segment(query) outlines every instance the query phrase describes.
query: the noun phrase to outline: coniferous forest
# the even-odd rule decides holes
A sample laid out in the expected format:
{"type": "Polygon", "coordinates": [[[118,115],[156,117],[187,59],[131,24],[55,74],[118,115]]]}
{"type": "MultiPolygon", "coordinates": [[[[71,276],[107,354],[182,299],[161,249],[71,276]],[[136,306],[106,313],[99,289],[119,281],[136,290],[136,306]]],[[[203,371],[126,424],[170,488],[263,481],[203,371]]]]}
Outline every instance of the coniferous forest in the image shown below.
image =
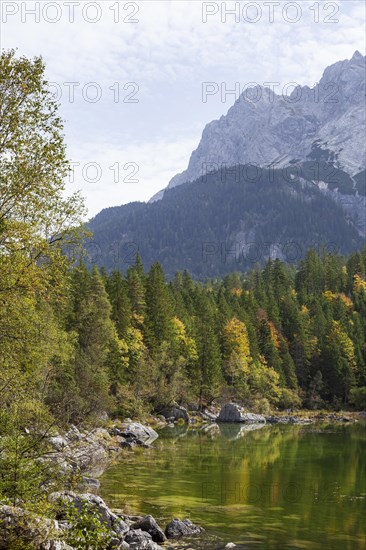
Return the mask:
{"type": "Polygon", "coordinates": [[[146,274],[139,257],[124,276],[117,270],[109,274],[94,267],[91,271],[81,264],[70,272],[70,287],[65,296],[65,307],[60,319],[64,338],[68,343],[72,357],[61,366],[52,369],[46,401],[59,411],[62,417],[74,421],[92,412],[107,410],[113,414],[132,416],[145,411],[158,411],[176,401],[183,404],[198,403],[202,409],[218,398],[237,399],[263,412],[273,407],[287,408],[359,405],[366,390],[366,346],[365,342],[366,316],[366,249],[347,258],[327,253],[320,255],[311,250],[295,271],[278,260],[268,262],[264,268],[254,269],[245,276],[235,272],[221,280],[195,283],[187,272],[177,273],[173,280],[167,282],[160,265],[156,262],[146,274]]]}

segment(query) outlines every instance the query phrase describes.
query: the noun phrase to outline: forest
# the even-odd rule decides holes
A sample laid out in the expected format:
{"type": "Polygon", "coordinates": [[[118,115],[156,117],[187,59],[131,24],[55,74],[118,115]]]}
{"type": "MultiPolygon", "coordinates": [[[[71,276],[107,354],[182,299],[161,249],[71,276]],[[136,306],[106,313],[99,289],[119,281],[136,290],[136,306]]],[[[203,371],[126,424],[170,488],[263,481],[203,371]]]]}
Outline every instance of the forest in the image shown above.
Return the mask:
{"type": "MultiPolygon", "coordinates": [[[[78,194],[65,198],[64,181],[68,171],[62,121],[44,80],[44,65],[41,59],[17,58],[12,50],[1,55],[0,88],[1,100],[0,117],[0,320],[0,472],[15,472],[7,467],[15,457],[31,458],[34,448],[40,453],[40,446],[51,427],[78,424],[106,413],[112,417],[138,417],[176,402],[204,409],[214,401],[234,399],[257,412],[268,412],[272,409],[366,407],[366,248],[347,257],[325,251],[310,250],[295,268],[275,259],[244,273],[231,273],[222,278],[196,282],[186,270],[168,278],[157,261],[145,272],[139,254],[125,274],[86,266],[81,260],[84,241],[90,237],[83,223],[84,211],[83,201],[78,194]]],[[[1,489],[5,495],[35,490],[31,479],[36,479],[40,461],[28,461],[21,477],[2,478],[1,489]]]]}
{"type": "Polygon", "coordinates": [[[156,262],[146,274],[139,256],[124,276],[120,271],[89,270],[82,264],[70,271],[70,287],[62,320],[64,336],[72,350],[72,359],[54,370],[46,401],[64,417],[73,422],[92,412],[108,410],[113,415],[132,416],[155,411],[173,403],[196,404],[202,409],[216,400],[238,400],[260,412],[268,412],[272,408],[320,408],[326,406],[337,408],[358,403],[366,387],[366,249],[347,258],[329,253],[318,254],[311,249],[296,270],[277,260],[269,260],[264,268],[259,267],[246,274],[233,273],[221,279],[200,283],[193,281],[188,272],[177,273],[171,281],[167,281],[161,266],[156,262]]]}

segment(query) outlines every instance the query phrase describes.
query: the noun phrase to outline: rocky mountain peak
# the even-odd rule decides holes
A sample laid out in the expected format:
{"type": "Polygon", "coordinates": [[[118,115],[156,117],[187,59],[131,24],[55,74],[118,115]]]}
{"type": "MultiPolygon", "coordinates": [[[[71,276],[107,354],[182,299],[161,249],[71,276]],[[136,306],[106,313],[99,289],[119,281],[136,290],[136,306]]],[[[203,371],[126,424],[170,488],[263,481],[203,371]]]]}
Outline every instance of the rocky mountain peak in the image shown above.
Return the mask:
{"type": "MultiPolygon", "coordinates": [[[[203,131],[201,140],[196,150],[192,152],[187,169],[182,173],[175,176],[169,183],[168,188],[196,179],[207,172],[221,167],[252,163],[261,166],[275,165],[280,166],[295,160],[305,160],[312,156],[314,149],[322,150],[336,166],[353,176],[366,168],[365,142],[366,123],[365,110],[365,92],[366,58],[357,50],[350,60],[339,61],[326,68],[318,84],[312,88],[298,85],[288,96],[275,94],[270,88],[258,86],[245,90],[224,116],[207,124],[203,131]]],[[[163,190],[150,200],[159,200],[163,195],[163,190]]]]}

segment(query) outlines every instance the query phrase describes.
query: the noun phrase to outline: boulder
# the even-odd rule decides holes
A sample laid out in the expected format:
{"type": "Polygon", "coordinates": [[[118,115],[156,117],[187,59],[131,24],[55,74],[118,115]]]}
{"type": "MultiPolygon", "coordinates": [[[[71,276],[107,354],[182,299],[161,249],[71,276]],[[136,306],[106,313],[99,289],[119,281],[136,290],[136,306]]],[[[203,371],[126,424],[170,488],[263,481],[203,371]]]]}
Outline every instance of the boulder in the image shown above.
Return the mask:
{"type": "Polygon", "coordinates": [[[145,426],[140,423],[136,422],[132,422],[128,423],[124,423],[121,431],[119,435],[123,437],[128,440],[134,439],[139,440],[145,443],[150,443],[155,440],[158,436],[157,432],[153,429],[151,427],[145,426]]]}
{"type": "Polygon", "coordinates": [[[150,534],[153,541],[158,543],[163,542],[167,539],[163,531],[159,526],[154,518],[150,515],[149,515],[142,518],[137,521],[132,525],[132,529],[138,530],[139,529],[150,534]]]}
{"type": "Polygon", "coordinates": [[[167,420],[173,421],[174,422],[181,419],[185,421],[184,422],[188,423],[189,421],[189,415],[186,409],[185,408],[178,405],[174,405],[176,406],[168,407],[165,408],[161,411],[159,411],[160,415],[161,415],[167,420]]]}
{"type": "Polygon", "coordinates": [[[246,411],[236,403],[228,403],[222,407],[218,417],[217,416],[216,422],[235,422],[249,424],[255,424],[266,423],[265,417],[261,415],[248,412],[244,412],[246,411]]]}
{"type": "Polygon", "coordinates": [[[175,518],[166,526],[165,530],[165,534],[167,538],[175,538],[179,537],[186,536],[196,535],[204,531],[200,526],[195,525],[188,519],[182,520],[175,518]]]}
{"type": "Polygon", "coordinates": [[[140,529],[131,529],[126,535],[124,540],[128,543],[130,548],[136,550],[162,550],[162,548],[152,540],[152,538],[150,534],[140,529]]]}

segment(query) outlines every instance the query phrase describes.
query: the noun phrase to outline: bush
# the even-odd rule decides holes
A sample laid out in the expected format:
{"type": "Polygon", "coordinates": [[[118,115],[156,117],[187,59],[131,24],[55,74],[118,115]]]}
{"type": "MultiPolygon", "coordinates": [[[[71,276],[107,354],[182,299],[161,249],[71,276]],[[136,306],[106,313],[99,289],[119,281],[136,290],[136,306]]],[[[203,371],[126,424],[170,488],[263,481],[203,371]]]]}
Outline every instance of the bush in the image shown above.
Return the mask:
{"type": "Polygon", "coordinates": [[[349,402],[354,406],[356,410],[366,410],[366,387],[362,387],[358,388],[354,388],[350,391],[349,402]]]}
{"type": "Polygon", "coordinates": [[[100,515],[97,510],[90,506],[86,499],[80,508],[71,503],[67,512],[67,519],[70,527],[66,535],[66,543],[78,550],[92,549],[99,550],[103,550],[107,548],[112,539],[111,533],[101,520],[100,515]]]}

